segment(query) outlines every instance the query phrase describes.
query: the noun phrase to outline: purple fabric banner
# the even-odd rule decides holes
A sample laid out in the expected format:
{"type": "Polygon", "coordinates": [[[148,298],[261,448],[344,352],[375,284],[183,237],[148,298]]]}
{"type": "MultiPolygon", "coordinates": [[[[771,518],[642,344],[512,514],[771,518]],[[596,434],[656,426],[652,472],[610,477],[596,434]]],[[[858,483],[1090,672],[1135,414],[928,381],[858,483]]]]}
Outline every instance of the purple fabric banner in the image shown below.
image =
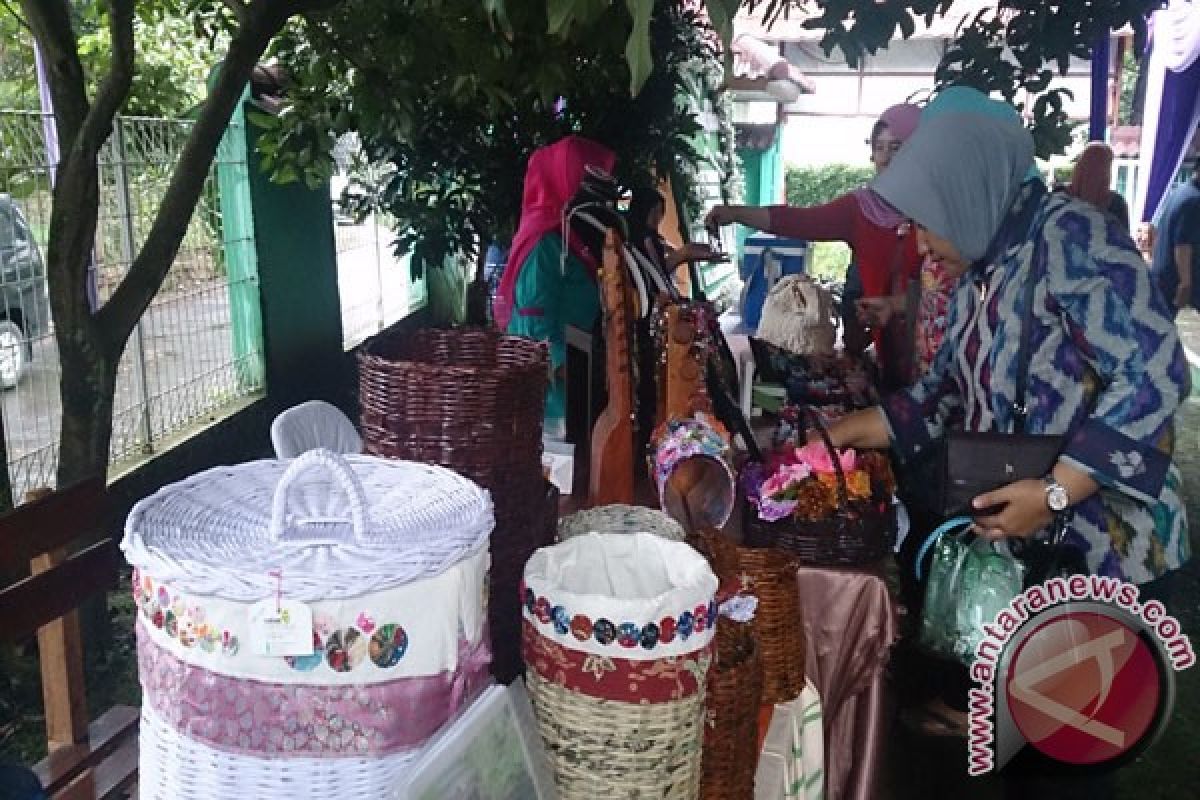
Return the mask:
{"type": "Polygon", "coordinates": [[[1094,44],[1091,65],[1091,82],[1089,136],[1089,141],[1104,141],[1106,137],[1110,64],[1111,57],[1110,36],[1107,32],[1094,44]]]}
{"type": "Polygon", "coordinates": [[[1147,199],[1143,213],[1143,221],[1150,221],[1169,187],[1184,158],[1185,152],[1195,133],[1197,116],[1200,111],[1200,61],[1197,61],[1181,73],[1167,69],[1164,77],[1162,98],[1150,172],[1148,178],[1147,199]]]}

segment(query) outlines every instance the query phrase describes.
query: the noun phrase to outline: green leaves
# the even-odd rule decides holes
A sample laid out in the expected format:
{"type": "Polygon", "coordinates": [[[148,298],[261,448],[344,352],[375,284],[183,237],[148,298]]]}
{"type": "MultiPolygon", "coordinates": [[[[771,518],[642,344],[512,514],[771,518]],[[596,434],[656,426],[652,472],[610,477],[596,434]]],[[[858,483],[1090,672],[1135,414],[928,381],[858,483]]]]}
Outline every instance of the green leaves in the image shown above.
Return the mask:
{"type": "Polygon", "coordinates": [[[651,50],[649,24],[655,0],[625,0],[633,20],[633,27],[626,45],[625,53],[630,73],[630,94],[636,96],[641,90],[650,75],[653,65],[651,50]]]}
{"type": "Polygon", "coordinates": [[[714,29],[720,38],[723,46],[728,48],[732,42],[733,32],[733,21],[740,4],[740,0],[706,0],[705,6],[714,29]]]}

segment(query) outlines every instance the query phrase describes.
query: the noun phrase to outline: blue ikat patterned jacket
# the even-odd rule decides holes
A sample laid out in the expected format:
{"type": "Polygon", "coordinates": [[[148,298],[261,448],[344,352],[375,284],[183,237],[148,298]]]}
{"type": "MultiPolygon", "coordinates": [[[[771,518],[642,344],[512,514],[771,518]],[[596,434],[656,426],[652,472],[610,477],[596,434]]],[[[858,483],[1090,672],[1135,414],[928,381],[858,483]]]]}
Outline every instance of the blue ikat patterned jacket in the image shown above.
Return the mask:
{"type": "Polygon", "coordinates": [[[1013,431],[1013,409],[1026,277],[1032,269],[1039,277],[1034,296],[1026,433],[1068,435],[1061,459],[1091,475],[1103,488],[1096,494],[1075,506],[1067,542],[1085,552],[1090,571],[1142,584],[1182,565],[1190,556],[1179,470],[1171,461],[1174,444],[1174,413],[1189,391],[1189,372],[1171,314],[1128,234],[1098,210],[1062,194],[1049,195],[1040,181],[1027,182],[993,243],[991,254],[963,275],[952,297],[946,337],[929,370],[916,385],[884,400],[883,407],[895,448],[905,460],[919,455],[948,430],[1013,431]]]}

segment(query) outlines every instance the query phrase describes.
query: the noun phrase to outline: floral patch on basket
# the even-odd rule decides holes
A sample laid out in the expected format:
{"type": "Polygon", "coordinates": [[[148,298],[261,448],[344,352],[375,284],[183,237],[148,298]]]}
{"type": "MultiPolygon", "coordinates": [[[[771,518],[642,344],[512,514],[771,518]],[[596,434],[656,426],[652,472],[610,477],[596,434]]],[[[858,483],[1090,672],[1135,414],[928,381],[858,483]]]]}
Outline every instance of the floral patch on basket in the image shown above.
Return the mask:
{"type": "Polygon", "coordinates": [[[594,620],[583,614],[571,614],[564,606],[555,604],[543,596],[538,596],[522,581],[519,588],[521,600],[526,611],[542,626],[551,627],[559,635],[571,634],[577,641],[584,642],[592,639],[599,644],[606,646],[615,644],[621,648],[631,649],[639,647],[650,651],[659,644],[670,644],[677,636],[684,642],[694,633],[702,633],[715,624],[718,612],[715,600],[672,616],[666,616],[657,623],[653,622],[640,626],[632,622],[614,622],[602,617],[594,620]]]}
{"type": "MultiPolygon", "coordinates": [[[[313,653],[306,655],[281,657],[288,666],[299,672],[310,672],[323,665],[335,672],[349,672],[369,662],[382,669],[396,668],[409,649],[409,635],[400,624],[389,622],[380,625],[365,611],[358,614],[353,625],[341,627],[327,614],[316,614],[313,623],[313,653]]],[[[206,653],[221,653],[227,656],[237,655],[240,645],[237,634],[209,623],[203,604],[194,603],[135,568],[132,582],[134,602],[146,623],[161,631],[187,649],[195,647],[206,653]]]]}
{"type": "Polygon", "coordinates": [[[185,603],[183,598],[162,584],[158,584],[148,575],[144,575],[135,567],[132,578],[132,592],[135,605],[146,622],[175,639],[186,648],[196,647],[207,653],[220,652],[230,657],[239,651],[239,638],[227,629],[219,629],[207,622],[203,606],[185,603]]]}

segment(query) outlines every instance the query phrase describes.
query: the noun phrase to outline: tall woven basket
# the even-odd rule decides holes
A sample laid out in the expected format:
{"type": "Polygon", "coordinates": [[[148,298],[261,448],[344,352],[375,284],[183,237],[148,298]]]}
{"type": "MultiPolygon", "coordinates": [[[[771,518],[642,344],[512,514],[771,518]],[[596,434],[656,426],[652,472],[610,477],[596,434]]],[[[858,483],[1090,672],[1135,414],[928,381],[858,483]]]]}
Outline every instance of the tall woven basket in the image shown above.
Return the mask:
{"type": "Polygon", "coordinates": [[[523,590],[526,681],[562,800],[648,798],[695,800],[701,779],[705,687],[717,614],[714,600],[717,581],[705,561],[687,545],[650,534],[587,534],[538,551],[526,567],[523,590]]]}
{"type": "Polygon", "coordinates": [[[366,452],[380,456],[437,464],[453,469],[491,491],[497,522],[491,541],[489,624],[493,653],[493,675],[506,684],[520,672],[520,610],[516,591],[525,562],[538,547],[551,543],[555,508],[550,510],[541,460],[543,415],[549,362],[543,344],[482,329],[427,330],[375,338],[364,347],[359,356],[361,427],[366,452]]]}
{"type": "Polygon", "coordinates": [[[709,672],[707,688],[702,777],[700,796],[703,800],[748,800],[753,796],[755,771],[758,759],[758,713],[762,703],[763,675],[757,643],[750,626],[719,615],[717,622],[716,641],[716,660],[709,672]]]}
{"type": "Polygon", "coordinates": [[[343,797],[370,800],[391,795],[422,748],[487,681],[484,593],[492,515],[487,494],[462,477],[442,468],[359,455],[342,457],[318,449],[291,461],[268,460],[211,470],[165,488],[139,503],[130,515],[122,547],[133,569],[139,680],[143,688],[139,791],[143,800],[204,800],[250,796],[267,800],[343,797]]]}
{"type": "Polygon", "coordinates": [[[717,532],[709,530],[690,535],[689,543],[707,558],[720,579],[725,592],[747,594],[756,597],[758,602],[754,617],[749,626],[756,644],[757,656],[762,672],[762,702],[772,704],[794,700],[805,687],[806,643],[797,580],[800,563],[795,557],[781,550],[743,547],[717,532]]]}

